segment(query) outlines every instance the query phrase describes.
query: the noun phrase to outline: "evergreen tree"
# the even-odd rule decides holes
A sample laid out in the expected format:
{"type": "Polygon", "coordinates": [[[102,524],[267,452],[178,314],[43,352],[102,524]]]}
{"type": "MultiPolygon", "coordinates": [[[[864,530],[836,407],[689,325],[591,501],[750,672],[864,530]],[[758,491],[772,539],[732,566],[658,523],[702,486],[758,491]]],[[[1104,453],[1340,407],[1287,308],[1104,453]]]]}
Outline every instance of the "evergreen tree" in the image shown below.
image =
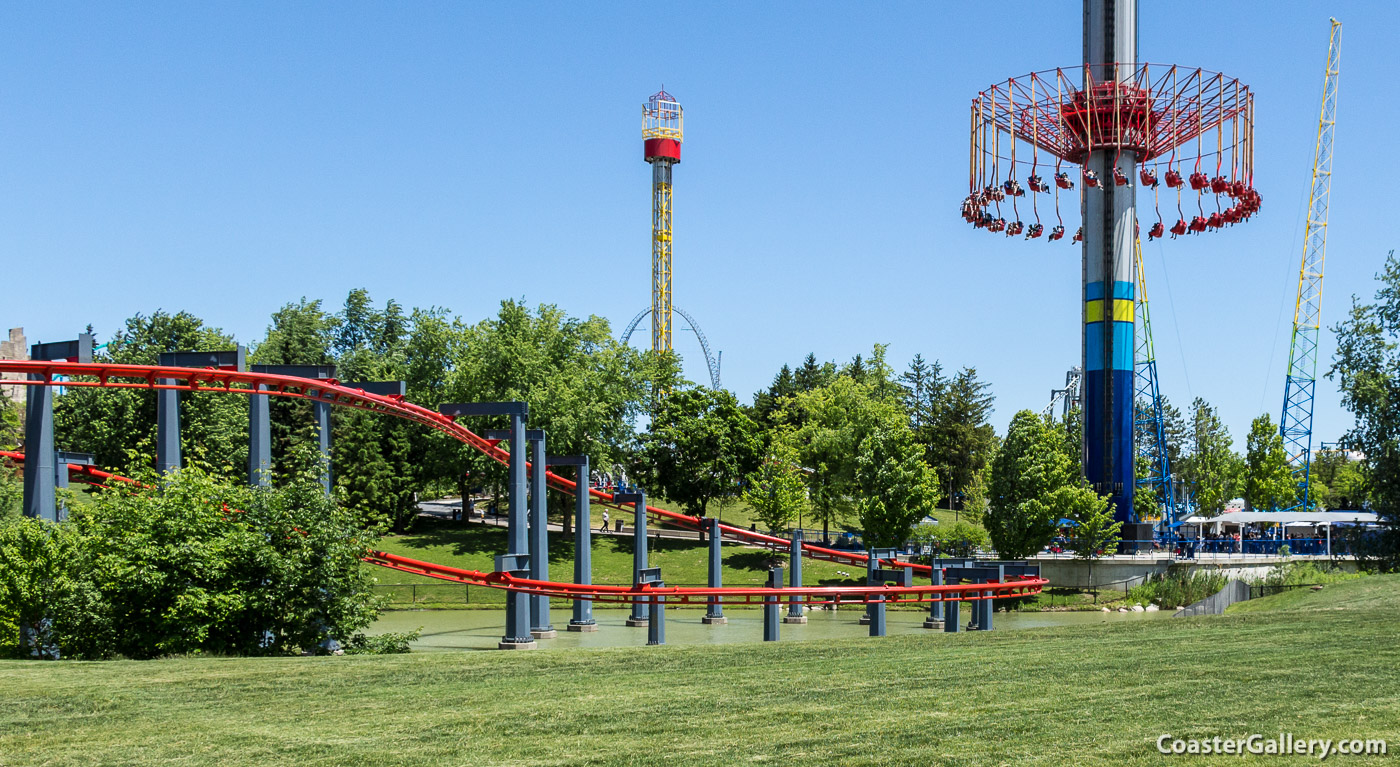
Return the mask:
{"type": "Polygon", "coordinates": [[[1244,471],[1244,462],[1232,449],[1232,438],[1213,407],[1198,397],[1192,403],[1193,418],[1190,423],[1190,441],[1193,452],[1182,460],[1181,476],[1193,490],[1198,513],[1208,516],[1219,514],[1228,502],[1238,496],[1241,489],[1240,480],[1244,471]]]}
{"type": "Polygon", "coordinates": [[[974,475],[985,467],[995,447],[995,432],[989,420],[995,397],[988,392],[989,384],[978,380],[975,368],[964,368],[948,383],[934,409],[934,420],[930,429],[929,447],[930,463],[938,474],[941,484],[951,500],[960,498],[972,481],[974,475]]]}

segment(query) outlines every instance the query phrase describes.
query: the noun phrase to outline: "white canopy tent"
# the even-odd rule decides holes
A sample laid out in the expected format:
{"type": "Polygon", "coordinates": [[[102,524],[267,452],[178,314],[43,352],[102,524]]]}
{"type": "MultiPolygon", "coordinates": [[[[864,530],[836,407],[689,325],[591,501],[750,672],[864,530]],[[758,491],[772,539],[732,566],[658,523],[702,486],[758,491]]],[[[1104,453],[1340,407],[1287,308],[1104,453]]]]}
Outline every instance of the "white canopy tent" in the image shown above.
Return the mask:
{"type": "Polygon", "coordinates": [[[1376,523],[1379,519],[1374,512],[1354,511],[1332,511],[1314,512],[1292,511],[1267,512],[1251,511],[1240,511],[1221,514],[1213,517],[1192,516],[1184,520],[1184,524],[1199,525],[1207,524],[1216,525],[1236,525],[1260,523],[1279,524],[1290,526],[1376,523]]]}
{"type": "Polygon", "coordinates": [[[1327,511],[1317,512],[1295,511],[1262,512],[1256,511],[1232,511],[1212,517],[1193,516],[1183,520],[1183,524],[1200,527],[1212,526],[1217,533],[1225,526],[1241,527],[1247,524],[1274,524],[1289,528],[1325,526],[1327,555],[1331,554],[1332,526],[1337,525],[1375,524],[1379,521],[1376,513],[1361,511],[1327,511]]]}

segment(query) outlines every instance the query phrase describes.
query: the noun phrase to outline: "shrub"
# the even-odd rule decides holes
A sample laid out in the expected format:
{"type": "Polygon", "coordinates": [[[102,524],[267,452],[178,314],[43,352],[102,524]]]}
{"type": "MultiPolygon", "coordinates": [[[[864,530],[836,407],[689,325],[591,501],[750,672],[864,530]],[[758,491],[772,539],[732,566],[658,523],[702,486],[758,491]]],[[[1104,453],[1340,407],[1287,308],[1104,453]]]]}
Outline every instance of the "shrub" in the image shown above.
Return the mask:
{"type": "Polygon", "coordinates": [[[1128,603],[1146,604],[1156,602],[1166,608],[1184,607],[1214,594],[1221,590],[1228,580],[1224,575],[1213,571],[1198,570],[1188,574],[1180,571],[1172,571],[1164,575],[1154,576],[1146,582],[1130,589],[1127,598],[1128,603]]]}
{"type": "MultiPolygon", "coordinates": [[[[363,530],[360,518],[324,494],[314,460],[299,464],[311,467],[285,479],[279,488],[253,488],[218,478],[197,467],[187,467],[169,476],[139,475],[143,485],[114,487],[72,510],[70,522],[59,526],[27,519],[6,523],[0,534],[0,623],[47,628],[44,641],[57,645],[66,657],[99,658],[118,656],[141,659],[173,654],[282,655],[321,651],[326,639],[348,640],[377,617],[379,607],[359,562],[378,532],[363,530]]],[[[11,642],[11,652],[33,650],[19,647],[22,638],[11,642]]]]}

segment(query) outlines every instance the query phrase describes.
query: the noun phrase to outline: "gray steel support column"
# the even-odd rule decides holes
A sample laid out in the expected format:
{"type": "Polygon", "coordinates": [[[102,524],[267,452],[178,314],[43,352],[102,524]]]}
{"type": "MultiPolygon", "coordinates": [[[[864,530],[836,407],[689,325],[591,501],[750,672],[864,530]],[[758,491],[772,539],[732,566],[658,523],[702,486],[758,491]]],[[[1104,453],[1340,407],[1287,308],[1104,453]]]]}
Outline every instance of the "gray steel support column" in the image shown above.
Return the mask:
{"type": "MultiPolygon", "coordinates": [[[[802,585],[802,551],[803,537],[800,530],[795,530],[792,534],[790,549],[790,572],[789,587],[799,589],[802,585]]],[[[808,620],[804,613],[803,596],[793,596],[789,601],[789,610],[784,619],[784,623],[797,624],[806,624],[808,620]]]]}
{"type": "MultiPolygon", "coordinates": [[[[574,583],[591,584],[591,530],[589,490],[590,465],[587,456],[583,456],[582,463],[578,465],[575,499],[575,540],[574,583]]],[[[569,631],[583,632],[596,631],[597,625],[593,615],[593,600],[578,599],[574,600],[572,617],[567,627],[569,631]]]]}
{"type": "Polygon", "coordinates": [[[869,604],[870,609],[869,636],[874,637],[882,637],[886,635],[886,607],[883,597],[873,597],[873,601],[869,604]]]}
{"type": "MultiPolygon", "coordinates": [[[[763,641],[779,641],[779,628],[780,598],[775,595],[764,597],[763,616],[763,641]]],[[[766,586],[771,589],[781,589],[783,582],[783,568],[772,568],[769,572],[769,577],[766,586]]]]}
{"type": "MultiPolygon", "coordinates": [[[[541,432],[538,440],[532,440],[530,510],[530,571],[532,580],[548,580],[548,554],[547,491],[546,480],[547,466],[545,434],[541,432]]],[[[550,600],[547,595],[531,595],[531,633],[536,639],[553,638],[557,635],[550,622],[549,610],[550,600]]]]}
{"type": "MultiPolygon", "coordinates": [[[[878,569],[878,558],[873,554],[873,549],[867,548],[867,584],[873,583],[875,571],[878,569]]],[[[873,602],[867,602],[864,615],[862,615],[859,621],[859,625],[870,625],[875,611],[873,602]]]]}
{"type": "Polygon", "coordinates": [[[58,497],[57,491],[69,489],[69,477],[68,464],[61,460],[61,454],[55,456],[54,466],[55,470],[54,477],[55,491],[55,521],[62,522],[67,521],[67,508],[58,497]]]}
{"type": "MultiPolygon", "coordinates": [[[[55,465],[52,405],[52,387],[44,385],[29,385],[26,392],[25,454],[26,460],[23,475],[23,510],[25,516],[57,522],[55,483],[55,465]]],[[[30,380],[43,380],[41,376],[30,375],[30,380]]]]}
{"type": "MultiPolygon", "coordinates": [[[[944,601],[932,601],[930,605],[930,613],[923,625],[924,628],[935,629],[944,628],[944,601]]],[[[939,586],[944,584],[944,571],[935,563],[931,570],[931,577],[932,585],[939,586]]]]}
{"type": "MultiPolygon", "coordinates": [[[[722,557],[721,542],[722,536],[718,519],[711,517],[707,517],[704,522],[708,537],[708,580],[707,584],[709,588],[722,588],[722,557]]],[[[727,624],[727,618],[723,615],[722,596],[712,596],[707,599],[708,608],[706,615],[701,619],[703,624],[727,624]]]]}
{"type": "Polygon", "coordinates": [[[313,403],[315,416],[318,427],[321,457],[323,462],[321,469],[323,486],[327,495],[332,493],[332,436],[331,405],[320,401],[313,403]]]}
{"type": "MultiPolygon", "coordinates": [[[[634,504],[634,584],[639,583],[641,571],[648,568],[648,546],[647,529],[648,523],[644,490],[637,489],[637,499],[634,504]]],[[[647,626],[648,614],[646,606],[640,602],[634,602],[631,615],[627,620],[627,626],[647,626]]]]}
{"type": "MultiPolygon", "coordinates": [[[[179,407],[179,392],[175,390],[163,389],[157,391],[157,471],[163,474],[168,474],[180,468],[181,462],[179,407]]],[[[173,379],[159,379],[158,384],[173,385],[177,382],[173,379]]]]}
{"type": "MultiPolygon", "coordinates": [[[[526,555],[529,549],[526,503],[527,497],[525,427],[524,416],[511,414],[510,447],[507,488],[508,494],[508,553],[526,555]]],[[[507,599],[507,621],[506,634],[497,646],[503,648],[532,648],[537,644],[530,632],[530,607],[528,595],[517,592],[509,592],[507,599]]]]}
{"type": "Polygon", "coordinates": [[[944,632],[958,632],[962,630],[960,623],[960,601],[948,601],[945,608],[944,632]]]}
{"type": "MultiPolygon", "coordinates": [[[[664,613],[665,597],[657,595],[650,597],[648,608],[649,617],[648,626],[648,645],[665,645],[665,618],[664,613]]],[[[661,588],[665,583],[658,581],[653,584],[661,588]]]]}
{"type": "MultiPolygon", "coordinates": [[[[271,485],[271,464],[270,399],[268,395],[256,395],[249,396],[249,449],[248,482],[250,486],[265,487],[271,485]]],[[[259,390],[266,390],[265,386],[259,385],[259,390]]]]}

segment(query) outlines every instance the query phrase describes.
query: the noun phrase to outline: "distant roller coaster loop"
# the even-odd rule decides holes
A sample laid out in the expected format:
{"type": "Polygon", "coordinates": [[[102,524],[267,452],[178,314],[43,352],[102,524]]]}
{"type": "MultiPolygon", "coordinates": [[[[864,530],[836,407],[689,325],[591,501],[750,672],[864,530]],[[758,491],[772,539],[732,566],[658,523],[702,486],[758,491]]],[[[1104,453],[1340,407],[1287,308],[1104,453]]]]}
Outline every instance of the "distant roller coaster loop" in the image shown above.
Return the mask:
{"type": "MultiPolygon", "coordinates": [[[[721,370],[722,352],[713,353],[706,337],[699,325],[689,313],[678,307],[673,307],[674,311],[679,314],[686,320],[699,342],[706,360],[711,382],[711,388],[717,390],[721,388],[720,374],[721,370]]],[[[622,344],[627,345],[632,335],[642,320],[652,313],[652,308],[646,308],[640,312],[631,320],[620,339],[622,344]]]]}
{"type": "MultiPolygon", "coordinates": [[[[212,392],[297,398],[385,414],[411,421],[451,436],[501,464],[508,464],[509,453],[446,416],[395,396],[380,396],[330,381],[260,373],[174,367],[91,363],[0,360],[0,372],[24,374],[24,380],[6,380],[7,384],[24,385],[212,392]]],[[[813,603],[916,602],[1014,597],[1038,593],[1049,582],[1041,578],[1007,578],[1004,582],[937,586],[877,586],[807,587],[776,589],[758,588],[659,587],[644,583],[631,586],[590,585],[515,578],[506,573],[465,570],[374,551],[365,556],[366,563],[449,581],[563,598],[611,602],[629,602],[661,595],[682,603],[718,595],[738,602],[761,601],[764,596],[805,596],[813,603]]],[[[731,540],[778,550],[791,548],[789,540],[720,523],[720,535],[731,540]]],[[[804,544],[803,556],[864,567],[869,560],[865,554],[804,544]]],[[[659,520],[698,531],[703,523],[699,518],[647,505],[646,514],[659,520]]],[[[114,482],[133,482],[127,478],[72,464],[68,466],[88,478],[114,482]]],[[[546,481],[554,488],[571,496],[578,491],[576,482],[546,471],[546,481]]],[[[587,492],[601,504],[629,512],[632,508],[614,503],[612,494],[590,487],[587,492]]],[[[883,559],[880,564],[930,575],[930,566],[883,559]]],[[[23,454],[6,452],[3,457],[22,463],[23,454]]]]}

